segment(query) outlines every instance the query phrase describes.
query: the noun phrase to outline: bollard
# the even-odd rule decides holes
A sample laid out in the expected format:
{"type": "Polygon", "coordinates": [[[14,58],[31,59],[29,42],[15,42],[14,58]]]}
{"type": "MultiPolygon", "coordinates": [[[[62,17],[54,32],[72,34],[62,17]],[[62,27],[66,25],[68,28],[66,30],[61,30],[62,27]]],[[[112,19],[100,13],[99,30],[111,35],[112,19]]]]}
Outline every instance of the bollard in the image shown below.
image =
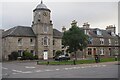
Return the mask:
{"type": "Polygon", "coordinates": [[[75,66],[76,64],[75,59],[73,62],[75,66]]]}
{"type": "Polygon", "coordinates": [[[49,61],[47,61],[47,65],[49,65],[49,61]]]}
{"type": "Polygon", "coordinates": [[[38,62],[37,60],[37,66],[38,64],[39,60],[38,62]]]}
{"type": "Polygon", "coordinates": [[[117,56],[115,56],[115,61],[117,61],[117,56]]]}

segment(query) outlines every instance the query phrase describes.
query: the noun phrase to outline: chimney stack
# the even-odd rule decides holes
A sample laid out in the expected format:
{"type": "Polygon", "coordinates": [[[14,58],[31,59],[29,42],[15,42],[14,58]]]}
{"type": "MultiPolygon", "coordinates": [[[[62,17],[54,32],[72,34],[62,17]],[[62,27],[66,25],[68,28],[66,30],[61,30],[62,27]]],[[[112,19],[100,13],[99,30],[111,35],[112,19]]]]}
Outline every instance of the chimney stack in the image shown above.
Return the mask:
{"type": "Polygon", "coordinates": [[[65,26],[62,27],[62,32],[65,32],[66,30],[65,26]]]}
{"type": "Polygon", "coordinates": [[[87,21],[86,23],[83,24],[83,28],[88,29],[90,27],[90,23],[89,25],[87,21]]]}

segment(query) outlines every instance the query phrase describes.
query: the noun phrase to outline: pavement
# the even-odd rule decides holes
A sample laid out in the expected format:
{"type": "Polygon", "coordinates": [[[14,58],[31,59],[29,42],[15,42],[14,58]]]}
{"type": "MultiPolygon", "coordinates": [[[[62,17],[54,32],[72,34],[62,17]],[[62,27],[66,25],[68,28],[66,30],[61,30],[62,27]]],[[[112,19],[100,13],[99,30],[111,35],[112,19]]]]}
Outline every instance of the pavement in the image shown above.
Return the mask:
{"type": "Polygon", "coordinates": [[[87,64],[71,65],[37,65],[36,61],[14,61],[12,62],[3,62],[2,65],[2,77],[5,78],[118,78],[118,67],[117,63],[119,62],[109,62],[99,63],[87,64]]]}

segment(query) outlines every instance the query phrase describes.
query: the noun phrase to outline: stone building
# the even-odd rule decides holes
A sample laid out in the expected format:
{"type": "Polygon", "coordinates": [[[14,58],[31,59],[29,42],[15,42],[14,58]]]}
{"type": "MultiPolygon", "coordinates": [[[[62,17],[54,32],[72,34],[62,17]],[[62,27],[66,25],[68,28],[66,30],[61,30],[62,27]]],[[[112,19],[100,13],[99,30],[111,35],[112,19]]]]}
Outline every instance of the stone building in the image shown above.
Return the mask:
{"type": "MultiPolygon", "coordinates": [[[[82,51],[78,50],[77,53],[77,57],[80,58],[85,58],[89,57],[90,58],[96,56],[94,55],[99,55],[105,57],[109,57],[114,56],[119,54],[119,50],[120,44],[119,46],[120,36],[119,37],[116,33],[116,29],[115,25],[110,25],[106,27],[106,30],[101,29],[97,28],[90,28],[90,24],[87,23],[89,22],[85,23],[84,23],[82,27],[80,27],[89,38],[88,39],[88,43],[87,48],[86,48],[82,51]]],[[[74,19],[71,24],[76,24],[77,26],[77,23],[74,19]]],[[[66,28],[64,27],[62,28],[63,32],[66,31],[66,28]]]]}
{"type": "Polygon", "coordinates": [[[111,56],[118,55],[119,51],[118,50],[119,44],[118,40],[119,42],[119,37],[120,36],[116,35],[116,27],[114,25],[110,25],[106,27],[106,30],[104,30],[97,28],[93,28],[95,29],[90,28],[90,24],[86,23],[85,22],[82,28],[84,30],[85,34],[87,34],[89,37],[88,43],[88,47],[84,50],[84,53],[87,53],[84,55],[85,57],[88,56],[94,57],[94,55],[99,55],[107,57],[111,56]]]}
{"type": "MultiPolygon", "coordinates": [[[[17,51],[19,53],[19,57],[23,55],[23,51],[27,50],[28,51],[34,55],[38,55],[39,59],[48,59],[53,58],[54,55],[57,50],[61,50],[65,52],[65,50],[66,49],[62,48],[62,31],[63,32],[67,30],[66,29],[64,26],[61,33],[59,30],[53,28],[53,24],[51,18],[51,10],[47,8],[47,6],[43,4],[42,0],[41,2],[33,11],[33,19],[32,24],[29,28],[29,26],[17,26],[3,32],[2,37],[2,41],[3,41],[2,45],[3,49],[1,50],[0,51],[3,51],[3,59],[8,60],[8,55],[12,53],[13,51],[17,51]]],[[[90,24],[86,23],[84,23],[83,27],[80,28],[83,29],[86,35],[87,34],[89,36],[88,47],[85,49],[83,51],[78,57],[93,57],[97,54],[103,56],[110,56],[118,54],[118,45],[119,47],[118,41],[118,37],[115,33],[115,26],[110,25],[104,30],[96,28],[94,29],[90,28],[90,24]]],[[[1,42],[1,37],[0,40],[1,42]]],[[[1,30],[0,32],[1,34],[1,30]]]]}
{"type": "Polygon", "coordinates": [[[27,50],[28,51],[32,53],[34,54],[32,55],[38,55],[39,59],[43,59],[45,56],[45,54],[47,58],[53,58],[54,55],[53,52],[55,53],[57,50],[61,50],[62,45],[61,44],[62,33],[56,29],[53,29],[53,24],[52,22],[50,12],[51,14],[51,10],[47,8],[47,6],[43,4],[42,0],[41,3],[38,5],[37,6],[33,11],[33,18],[32,25],[31,27],[23,26],[17,26],[3,32],[2,38],[3,40],[3,48],[4,46],[3,53],[3,57],[4,55],[3,59],[8,59],[8,55],[12,53],[11,52],[15,51],[19,51],[18,52],[21,57],[23,55],[23,51],[27,50]]]}

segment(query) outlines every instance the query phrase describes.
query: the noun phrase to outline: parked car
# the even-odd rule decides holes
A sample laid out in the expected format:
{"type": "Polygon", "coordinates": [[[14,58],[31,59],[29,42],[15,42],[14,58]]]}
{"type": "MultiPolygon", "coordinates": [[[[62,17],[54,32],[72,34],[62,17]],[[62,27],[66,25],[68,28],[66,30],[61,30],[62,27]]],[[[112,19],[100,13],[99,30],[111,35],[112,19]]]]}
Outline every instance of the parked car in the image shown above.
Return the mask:
{"type": "Polygon", "coordinates": [[[70,60],[70,57],[65,55],[60,55],[60,56],[53,58],[57,61],[68,60],[70,60]]]}

